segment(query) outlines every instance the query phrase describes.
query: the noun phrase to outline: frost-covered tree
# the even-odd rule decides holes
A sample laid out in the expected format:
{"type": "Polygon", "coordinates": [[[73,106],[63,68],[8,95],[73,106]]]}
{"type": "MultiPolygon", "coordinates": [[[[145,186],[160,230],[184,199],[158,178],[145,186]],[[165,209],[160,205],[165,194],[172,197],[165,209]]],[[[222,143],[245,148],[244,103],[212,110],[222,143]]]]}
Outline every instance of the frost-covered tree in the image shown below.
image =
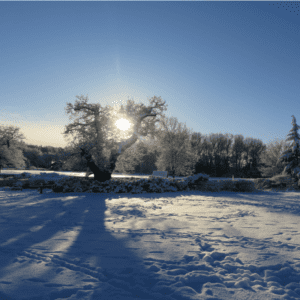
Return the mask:
{"type": "Polygon", "coordinates": [[[260,157],[261,161],[262,162],[260,167],[258,167],[258,168],[262,175],[262,177],[266,177],[270,178],[274,176],[282,174],[283,171],[285,167],[285,164],[279,160],[280,157],[283,152],[289,148],[288,144],[285,140],[282,140],[274,142],[272,141],[266,145],[266,149],[262,152],[260,157]]]}
{"type": "Polygon", "coordinates": [[[262,166],[261,159],[261,154],[266,148],[266,147],[261,140],[249,137],[244,140],[245,151],[244,149],[244,158],[246,163],[244,167],[243,166],[242,171],[246,177],[251,178],[256,178],[261,177],[261,172],[259,171],[259,167],[262,166]]]}
{"type": "Polygon", "coordinates": [[[21,150],[19,147],[20,140],[25,139],[24,135],[18,131],[21,129],[13,126],[8,126],[8,127],[0,125],[0,173],[2,167],[6,166],[10,166],[18,168],[25,166],[25,159],[21,150]]]}
{"type": "Polygon", "coordinates": [[[242,155],[245,150],[244,137],[241,135],[235,135],[234,138],[234,142],[232,146],[232,158],[235,163],[235,169],[239,171],[241,170],[241,164],[243,157],[242,155]]]}
{"type": "Polygon", "coordinates": [[[283,152],[279,159],[287,164],[284,169],[283,174],[289,175],[296,179],[296,178],[300,179],[300,170],[299,166],[300,158],[300,150],[299,137],[298,130],[300,127],[296,123],[296,119],[293,114],[292,118],[293,118],[291,125],[292,123],[292,128],[289,133],[287,138],[286,141],[292,141],[292,142],[287,150],[283,152]]]}
{"type": "Polygon", "coordinates": [[[191,130],[188,129],[184,123],[178,122],[178,119],[174,117],[169,118],[165,117],[161,119],[160,126],[161,124],[160,131],[158,135],[159,147],[159,156],[156,163],[157,168],[162,171],[167,171],[177,176],[182,175],[187,176],[192,175],[193,165],[194,165],[193,158],[194,156],[191,151],[191,146],[189,138],[191,134],[191,130]]]}
{"type": "MultiPolygon", "coordinates": [[[[80,152],[80,156],[86,160],[87,166],[94,174],[94,179],[101,182],[111,179],[111,175],[115,168],[118,157],[134,144],[142,136],[150,135],[155,137],[156,131],[155,123],[159,121],[158,116],[163,116],[162,112],[167,108],[166,103],[159,97],[153,96],[149,101],[149,105],[140,104],[136,104],[129,99],[125,108],[115,109],[108,107],[102,108],[100,104],[88,104],[88,97],[76,97],[79,99],[75,101],[75,106],[71,103],[67,103],[66,112],[73,115],[69,118],[76,117],[73,123],[66,126],[65,135],[76,133],[79,140],[73,145],[79,145],[80,152]],[[132,128],[127,132],[122,134],[122,129],[118,128],[116,122],[125,119],[132,123],[132,128]]],[[[71,153],[69,157],[78,155],[78,153],[71,153]]]]}

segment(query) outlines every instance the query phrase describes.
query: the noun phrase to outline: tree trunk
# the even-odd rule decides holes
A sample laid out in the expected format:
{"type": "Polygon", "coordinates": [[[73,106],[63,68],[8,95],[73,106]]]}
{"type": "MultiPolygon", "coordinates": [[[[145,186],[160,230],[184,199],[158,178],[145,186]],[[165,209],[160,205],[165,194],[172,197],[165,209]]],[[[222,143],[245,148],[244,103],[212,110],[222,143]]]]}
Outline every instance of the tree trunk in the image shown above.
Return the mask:
{"type": "Polygon", "coordinates": [[[81,156],[83,156],[87,161],[87,165],[93,173],[94,175],[94,180],[96,180],[100,182],[104,182],[111,179],[111,172],[110,174],[109,170],[100,170],[99,168],[94,162],[91,156],[86,150],[81,148],[81,156]]]}
{"type": "MultiPolygon", "coordinates": [[[[164,105],[166,103],[160,103],[154,100],[155,106],[143,109],[143,111],[136,119],[133,130],[132,136],[126,140],[118,144],[112,140],[110,144],[113,147],[117,145],[119,146],[119,150],[112,149],[109,160],[109,165],[107,169],[103,166],[100,168],[96,165],[88,151],[82,148],[81,148],[81,154],[87,161],[87,165],[94,174],[94,180],[101,182],[103,182],[111,179],[111,175],[115,168],[116,162],[119,156],[127,149],[133,145],[138,139],[138,134],[141,123],[146,117],[151,116],[155,117],[158,113],[152,113],[152,109],[158,108],[164,105]]],[[[103,139],[100,138],[101,132],[100,122],[98,117],[96,117],[95,120],[97,132],[97,151],[101,152],[102,144],[99,142],[103,139]]],[[[96,116],[99,116],[99,109],[96,114],[96,116]]]]}
{"type": "Polygon", "coordinates": [[[80,147],[82,154],[81,152],[81,156],[82,156],[86,159],[88,168],[93,172],[94,176],[94,180],[96,180],[100,182],[104,182],[111,179],[111,175],[113,172],[115,168],[116,162],[120,154],[116,150],[112,150],[111,153],[109,161],[109,165],[108,169],[104,169],[104,167],[103,166],[102,170],[96,165],[91,156],[85,149],[81,148],[80,147]]]}

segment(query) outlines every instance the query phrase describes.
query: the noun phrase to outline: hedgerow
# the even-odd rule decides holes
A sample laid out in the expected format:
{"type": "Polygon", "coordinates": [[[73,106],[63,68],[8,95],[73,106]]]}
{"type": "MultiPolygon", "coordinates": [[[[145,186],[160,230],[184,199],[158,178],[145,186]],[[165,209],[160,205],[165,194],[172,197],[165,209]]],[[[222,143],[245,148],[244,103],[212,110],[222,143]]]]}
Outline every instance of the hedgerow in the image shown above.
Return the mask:
{"type": "Polygon", "coordinates": [[[12,189],[19,190],[28,188],[42,184],[51,184],[52,191],[58,193],[67,193],[74,192],[79,193],[83,192],[96,193],[129,193],[133,194],[148,193],[157,193],[172,192],[196,190],[214,192],[226,191],[241,192],[252,192],[256,190],[254,182],[245,180],[235,181],[230,180],[214,181],[209,181],[209,176],[204,174],[198,174],[182,179],[174,179],[149,176],[149,179],[132,178],[115,178],[105,182],[100,183],[92,178],[73,177],[60,175],[56,173],[48,173],[44,172],[37,176],[27,172],[25,172],[15,177],[14,184],[11,185],[12,189]]]}

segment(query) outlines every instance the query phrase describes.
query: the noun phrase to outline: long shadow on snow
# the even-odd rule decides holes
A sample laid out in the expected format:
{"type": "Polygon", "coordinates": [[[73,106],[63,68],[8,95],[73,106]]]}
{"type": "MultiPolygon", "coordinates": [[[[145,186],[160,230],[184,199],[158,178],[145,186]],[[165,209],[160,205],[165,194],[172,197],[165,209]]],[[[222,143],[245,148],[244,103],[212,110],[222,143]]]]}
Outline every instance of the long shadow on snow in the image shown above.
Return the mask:
{"type": "MultiPolygon", "coordinates": [[[[24,193],[20,191],[13,191],[14,197],[8,203],[15,202],[12,207],[3,212],[7,222],[1,228],[1,242],[0,253],[9,254],[9,259],[1,260],[0,273],[3,277],[7,274],[11,274],[10,265],[16,262],[16,256],[24,255],[24,251],[39,253],[46,255],[54,254],[59,256],[58,261],[64,261],[63,266],[78,269],[86,262],[90,262],[85,268],[88,272],[103,289],[116,290],[121,281],[126,285],[122,288],[131,293],[133,297],[152,297],[137,288],[136,283],[149,290],[159,281],[152,272],[147,271],[142,261],[133,252],[124,246],[128,238],[116,239],[105,227],[104,222],[105,218],[104,214],[106,209],[105,199],[111,199],[115,196],[104,194],[58,193],[49,193],[40,197],[37,191],[31,193],[24,198],[24,193]],[[35,247],[36,244],[45,242],[53,238],[60,233],[73,230],[77,226],[81,227],[74,241],[60,250],[60,248],[55,252],[47,250],[47,246],[43,247],[35,247]],[[10,222],[19,223],[20,227],[18,232],[11,232],[10,227],[10,222]],[[32,233],[32,227],[43,227],[32,233]],[[114,268],[119,269],[117,273],[113,271],[114,268]]],[[[26,281],[33,276],[29,274],[27,278],[23,278],[18,287],[7,296],[3,291],[0,296],[9,299],[17,298],[18,290],[26,288],[26,281]]],[[[65,296],[69,297],[75,292],[71,287],[69,294],[66,288],[63,296],[60,292],[52,294],[50,299],[65,296]]],[[[49,274],[43,274],[47,283],[56,279],[49,274]]],[[[47,285],[45,284],[44,293],[47,294],[47,285]]],[[[83,286],[88,283],[83,282],[83,286]]]]}

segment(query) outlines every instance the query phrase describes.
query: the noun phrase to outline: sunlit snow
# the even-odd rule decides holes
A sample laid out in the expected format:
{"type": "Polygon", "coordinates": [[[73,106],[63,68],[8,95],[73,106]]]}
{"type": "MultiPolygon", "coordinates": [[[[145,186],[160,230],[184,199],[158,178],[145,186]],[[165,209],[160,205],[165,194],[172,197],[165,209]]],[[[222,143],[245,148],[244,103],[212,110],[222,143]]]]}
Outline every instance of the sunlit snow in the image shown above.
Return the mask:
{"type": "Polygon", "coordinates": [[[276,192],[240,193],[228,192],[214,193],[197,191],[139,195],[125,194],[75,193],[59,194],[46,189],[44,195],[35,190],[12,191],[6,188],[0,188],[0,299],[104,299],[168,299],[300,299],[300,192],[276,192]]]}

